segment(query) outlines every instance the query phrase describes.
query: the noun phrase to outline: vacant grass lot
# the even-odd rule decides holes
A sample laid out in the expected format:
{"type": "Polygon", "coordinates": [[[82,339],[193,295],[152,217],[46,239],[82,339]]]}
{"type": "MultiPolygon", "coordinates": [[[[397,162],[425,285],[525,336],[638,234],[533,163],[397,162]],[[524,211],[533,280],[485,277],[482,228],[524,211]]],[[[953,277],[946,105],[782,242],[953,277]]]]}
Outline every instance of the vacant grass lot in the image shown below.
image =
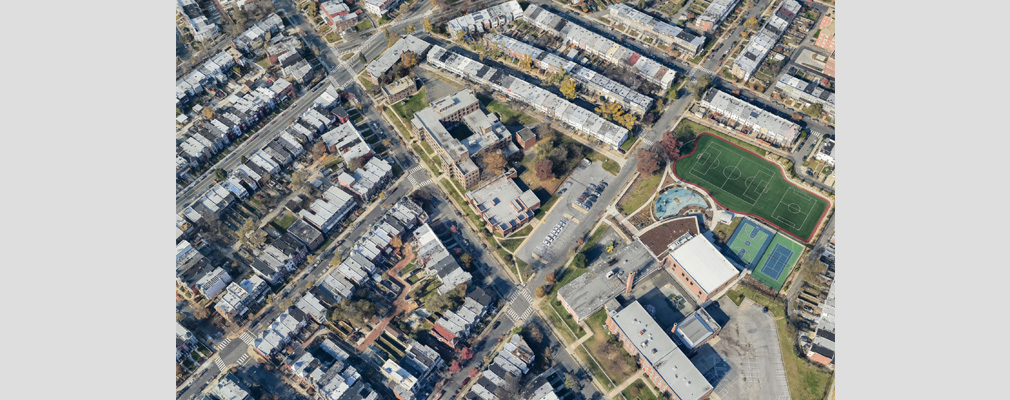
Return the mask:
{"type": "Polygon", "coordinates": [[[831,374],[818,366],[811,363],[798,353],[795,341],[796,334],[795,329],[786,319],[776,321],[779,341],[782,353],[783,362],[791,398],[798,400],[820,400],[824,397],[831,379],[831,374]]]}
{"type": "Polygon", "coordinates": [[[273,220],[273,222],[276,226],[282,230],[286,231],[286,229],[292,225],[297,219],[297,217],[289,212],[285,212],[285,213],[273,220]]]}
{"type": "Polygon", "coordinates": [[[486,104],[487,110],[500,114],[503,124],[508,125],[512,125],[516,124],[527,125],[533,124],[537,122],[535,118],[515,110],[507,105],[496,100],[492,100],[486,104]]]}
{"type": "Polygon", "coordinates": [[[640,175],[636,180],[631,189],[626,194],[624,198],[620,201],[618,206],[624,215],[629,215],[642,206],[655,192],[663,175],[657,172],[656,174],[649,176],[644,176],[640,175]]]}

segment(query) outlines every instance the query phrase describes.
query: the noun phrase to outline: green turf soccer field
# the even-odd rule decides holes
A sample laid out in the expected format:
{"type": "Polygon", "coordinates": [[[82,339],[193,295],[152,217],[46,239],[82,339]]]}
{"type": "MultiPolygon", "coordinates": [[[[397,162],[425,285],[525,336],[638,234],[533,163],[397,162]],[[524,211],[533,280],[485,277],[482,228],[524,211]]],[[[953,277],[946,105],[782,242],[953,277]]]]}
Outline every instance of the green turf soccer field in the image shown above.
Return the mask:
{"type": "Polygon", "coordinates": [[[765,284],[775,290],[779,290],[783,285],[791,270],[796,263],[804,248],[803,246],[791,239],[781,234],[776,234],[769,244],[760,260],[752,273],[752,277],[765,284]]]}
{"type": "Polygon", "coordinates": [[[697,136],[695,151],[676,161],[674,171],[679,178],[702,187],[719,203],[730,210],[755,216],[807,242],[811,241],[813,233],[825,215],[829,205],[828,201],[785,180],[778,165],[709,133],[697,136]]]}

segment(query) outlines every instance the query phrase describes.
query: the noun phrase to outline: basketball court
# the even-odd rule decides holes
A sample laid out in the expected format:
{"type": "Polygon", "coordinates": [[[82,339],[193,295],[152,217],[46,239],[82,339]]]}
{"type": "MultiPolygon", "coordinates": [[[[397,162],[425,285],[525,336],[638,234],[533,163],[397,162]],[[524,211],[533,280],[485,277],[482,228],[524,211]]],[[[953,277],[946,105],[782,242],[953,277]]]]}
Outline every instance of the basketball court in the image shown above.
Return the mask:
{"type": "Polygon", "coordinates": [[[766,228],[760,226],[748,218],[743,218],[737,228],[728,241],[728,246],[732,253],[749,269],[753,269],[765,251],[774,236],[774,232],[766,228]]]}

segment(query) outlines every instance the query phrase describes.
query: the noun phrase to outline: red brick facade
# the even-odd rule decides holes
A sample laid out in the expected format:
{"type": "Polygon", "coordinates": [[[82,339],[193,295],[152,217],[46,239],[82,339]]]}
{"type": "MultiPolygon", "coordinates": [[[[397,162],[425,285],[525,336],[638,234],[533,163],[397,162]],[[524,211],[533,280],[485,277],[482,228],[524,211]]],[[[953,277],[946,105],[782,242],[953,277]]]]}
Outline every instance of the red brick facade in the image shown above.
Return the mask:
{"type": "MultiPolygon", "coordinates": [[[[637,358],[641,367],[645,374],[660,392],[669,394],[670,399],[681,400],[671,389],[651,365],[640,353],[632,341],[629,340],[618,327],[609,314],[605,322],[607,327],[611,334],[617,335],[622,344],[624,349],[629,354],[637,358]]],[[[701,400],[707,399],[711,395],[711,391],[700,399],[701,400]]]]}
{"type": "Polygon", "coordinates": [[[718,288],[711,292],[706,291],[697,284],[691,277],[671,256],[667,256],[663,266],[669,267],[671,272],[681,285],[699,304],[707,302],[713,294],[719,293],[729,285],[733,280],[729,280],[718,288]]]}

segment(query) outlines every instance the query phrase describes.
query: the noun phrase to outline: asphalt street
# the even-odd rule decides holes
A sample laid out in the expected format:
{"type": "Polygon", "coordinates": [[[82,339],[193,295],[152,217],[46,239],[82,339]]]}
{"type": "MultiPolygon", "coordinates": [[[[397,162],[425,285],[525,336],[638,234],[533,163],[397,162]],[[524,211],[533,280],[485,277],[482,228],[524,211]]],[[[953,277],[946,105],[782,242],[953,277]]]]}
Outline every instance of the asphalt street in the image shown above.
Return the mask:
{"type": "Polygon", "coordinates": [[[261,129],[253,133],[246,133],[252,137],[235,148],[227,155],[213,166],[207,169],[204,174],[192,182],[186,187],[177,193],[176,211],[181,212],[215,183],[214,170],[221,169],[228,171],[238,166],[241,162],[242,157],[246,157],[254,153],[280,135],[288,126],[299,118],[303,112],[310,107],[315,99],[325,91],[327,85],[321,84],[311,90],[303,94],[286,110],[269,122],[261,129]]]}
{"type": "MultiPolygon", "coordinates": [[[[431,219],[450,219],[465,227],[464,219],[442,191],[436,188],[426,170],[418,167],[417,159],[405,149],[395,132],[378,113],[368,96],[363,96],[357,85],[349,85],[347,89],[354,93],[363,104],[363,114],[370,123],[378,123],[377,131],[393,142],[388,153],[407,174],[394,186],[386,189],[386,196],[379,205],[358,219],[355,225],[343,235],[344,240],[334,241],[314,264],[306,266],[278,298],[246,332],[255,336],[286,309],[288,303],[304,294],[306,284],[315,283],[330,269],[329,262],[334,253],[346,254],[353,242],[352,238],[360,237],[391,205],[420,186],[427,189],[436,200],[431,219]]],[[[185,189],[177,198],[177,212],[181,210],[213,183],[212,171],[217,168],[232,169],[243,156],[253,153],[278,135],[305,110],[327,85],[320,85],[295,101],[291,107],[224,158],[199,180],[185,189]]],[[[364,67],[354,58],[349,64],[339,62],[339,56],[350,50],[363,48],[370,60],[385,48],[384,36],[377,27],[365,42],[331,48],[322,44],[320,59],[329,72],[328,80],[342,87],[351,82],[355,73],[364,67]]],[[[485,276],[483,281],[507,299],[517,288],[502,271],[502,266],[484,249],[479,237],[469,229],[459,229],[464,248],[473,255],[485,276]]],[[[640,133],[643,146],[659,141],[663,132],[673,129],[673,124],[691,102],[691,96],[683,95],[668,107],[653,128],[640,133]]],[[[486,333],[476,347],[474,362],[479,362],[496,341],[512,329],[515,322],[505,314],[511,305],[505,305],[496,317],[501,323],[486,333]]],[[[616,194],[633,177],[638,160],[633,152],[608,188],[610,198],[598,201],[606,206],[616,194]]],[[[226,367],[235,364],[247,353],[248,345],[239,337],[228,342],[216,355],[226,367]]],[[[214,360],[206,362],[203,370],[180,398],[189,398],[198,393],[221,370],[214,360]]],[[[420,21],[431,11],[427,6],[415,10],[408,19],[384,25],[379,28],[396,29],[420,21]]],[[[275,5],[301,27],[307,24],[288,1],[275,0],[275,5]]],[[[578,363],[565,351],[557,350],[553,357],[569,371],[579,371],[578,363]]],[[[459,388],[466,374],[457,374],[445,382],[444,389],[450,394],[459,388]]],[[[534,288],[544,283],[545,271],[554,268],[540,268],[533,279],[524,286],[534,288]]],[[[664,57],[656,57],[692,76],[699,71],[664,57]]],[[[585,234],[599,219],[584,215],[586,219],[577,226],[576,231],[585,234]]],[[[589,388],[587,398],[593,395],[591,377],[581,371],[575,374],[583,379],[583,388],[589,388]]],[[[579,19],[582,25],[597,28],[598,24],[590,24],[577,15],[562,11],[569,19],[579,19]]],[[[321,40],[310,26],[305,30],[309,41],[321,40]]],[[[557,339],[549,329],[544,329],[546,337],[558,344],[557,339]]],[[[535,313],[530,321],[546,326],[535,313]]],[[[457,10],[428,14],[434,18],[457,10]]],[[[818,132],[834,135],[834,131],[825,127],[818,132]]],[[[830,232],[833,227],[833,216],[824,231],[830,232]]],[[[827,239],[825,235],[818,242],[818,248],[827,239]]],[[[467,364],[464,371],[473,366],[467,364]]]]}
{"type": "MultiPolygon", "coordinates": [[[[725,56],[739,43],[743,29],[742,23],[752,17],[757,18],[768,5],[771,0],[760,0],[750,8],[744,16],[739,20],[740,22],[722,42],[721,46],[717,52],[713,52],[703,64],[703,67],[711,71],[719,71],[719,65],[725,56]]],[[[724,21],[725,24],[730,21],[724,21]]]]}

